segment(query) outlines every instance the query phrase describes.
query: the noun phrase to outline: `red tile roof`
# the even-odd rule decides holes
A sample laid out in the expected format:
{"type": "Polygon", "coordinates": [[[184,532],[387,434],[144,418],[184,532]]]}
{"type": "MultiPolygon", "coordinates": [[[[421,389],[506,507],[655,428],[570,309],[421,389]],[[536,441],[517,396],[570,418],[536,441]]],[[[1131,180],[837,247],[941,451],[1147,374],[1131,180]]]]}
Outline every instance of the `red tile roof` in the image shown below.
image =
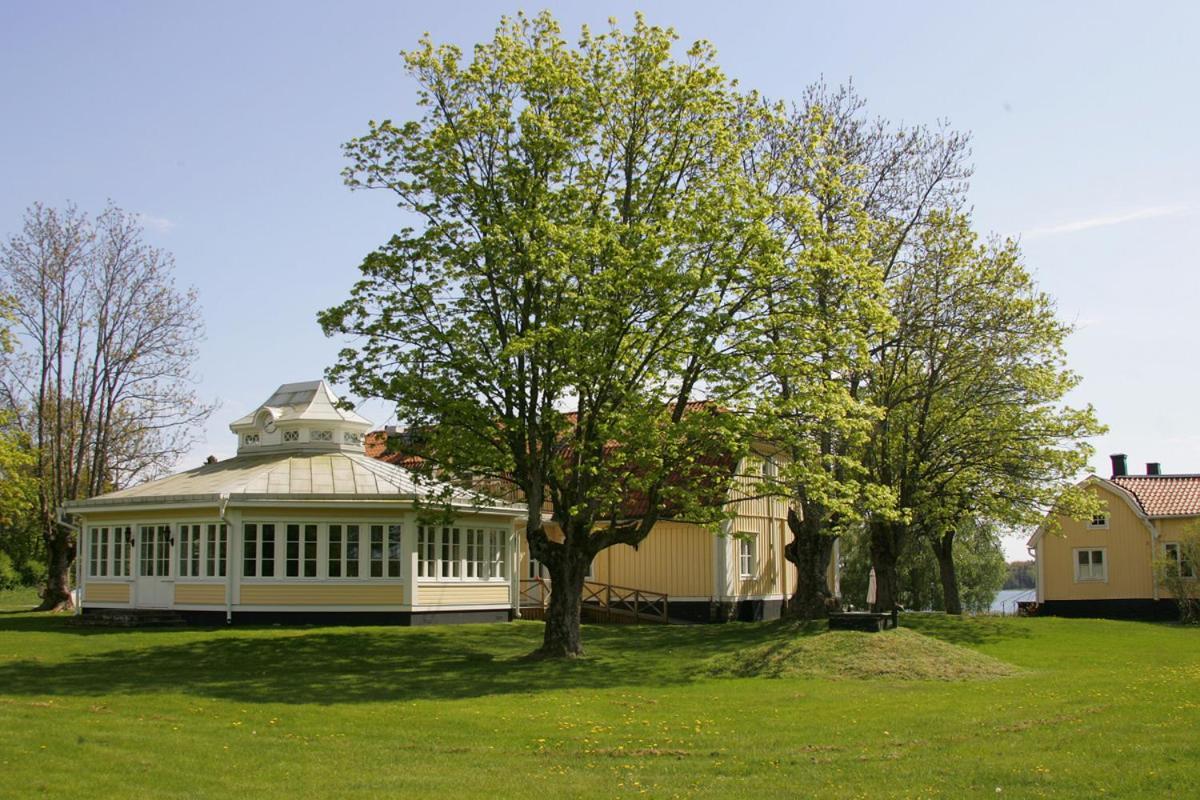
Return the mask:
{"type": "Polygon", "coordinates": [[[382,430],[369,432],[364,438],[364,443],[367,456],[394,465],[410,469],[417,468],[423,461],[420,456],[389,450],[388,441],[389,437],[387,432],[382,430]]]}
{"type": "Polygon", "coordinates": [[[1133,494],[1145,513],[1151,517],[1188,516],[1200,516],[1200,475],[1126,475],[1112,477],[1111,482],[1133,494]]]}

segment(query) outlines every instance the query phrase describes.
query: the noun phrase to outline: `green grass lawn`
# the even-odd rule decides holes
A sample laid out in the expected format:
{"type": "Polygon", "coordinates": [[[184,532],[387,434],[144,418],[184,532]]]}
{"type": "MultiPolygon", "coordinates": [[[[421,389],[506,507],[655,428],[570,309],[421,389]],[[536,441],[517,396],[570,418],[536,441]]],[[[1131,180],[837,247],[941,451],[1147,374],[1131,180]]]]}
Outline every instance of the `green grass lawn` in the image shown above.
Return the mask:
{"type": "Polygon", "coordinates": [[[681,627],[586,627],[588,658],[571,664],[525,660],[540,638],[539,623],[423,628],[255,628],[126,631],[74,628],[65,617],[14,611],[35,598],[0,595],[0,797],[334,797],[338,796],[647,797],[1195,797],[1200,744],[1200,631],[1164,625],[1075,620],[910,617],[906,626],[1018,666],[1013,676],[971,681],[712,677],[712,664],[796,630],[776,624],[681,627]]]}

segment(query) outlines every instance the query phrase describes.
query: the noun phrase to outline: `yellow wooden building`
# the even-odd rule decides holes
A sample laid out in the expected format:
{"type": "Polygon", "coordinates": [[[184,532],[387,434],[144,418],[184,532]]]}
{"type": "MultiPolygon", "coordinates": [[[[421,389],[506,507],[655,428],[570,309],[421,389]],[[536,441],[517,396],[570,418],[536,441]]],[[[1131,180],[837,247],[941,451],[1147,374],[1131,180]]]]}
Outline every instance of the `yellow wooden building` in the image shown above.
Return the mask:
{"type": "Polygon", "coordinates": [[[323,621],[368,620],[406,624],[510,619],[519,601],[517,529],[523,528],[527,511],[523,505],[500,502],[482,506],[468,493],[450,493],[454,520],[424,525],[416,510],[420,501],[440,496],[445,486],[419,483],[408,470],[368,457],[363,444],[370,422],[337,406],[337,400],[323,381],[282,385],[262,406],[229,426],[238,439],[237,457],[94,498],[65,504],[61,511],[65,523],[77,526],[81,545],[77,562],[82,614],[153,608],[211,622],[248,620],[323,621]]]}
{"type": "MultiPolygon", "coordinates": [[[[1040,526],[1027,543],[1036,560],[1037,588],[1037,614],[1126,618],[1176,618],[1177,606],[1154,576],[1154,561],[1178,556],[1178,540],[1184,529],[1200,522],[1200,474],[1163,475],[1158,463],[1148,463],[1145,475],[1129,475],[1125,454],[1112,455],[1112,475],[1108,480],[1092,474],[1080,484],[1101,498],[1105,509],[1086,522],[1057,516],[1059,532],[1051,533],[1047,525],[1040,526]]],[[[1191,571],[1186,563],[1180,568],[1191,571]]]]}
{"type": "MultiPolygon", "coordinates": [[[[782,499],[761,497],[758,490],[764,478],[771,478],[780,466],[776,456],[761,452],[742,460],[735,468],[736,479],[729,499],[734,515],[717,529],[682,520],[660,521],[637,548],[622,544],[605,549],[594,560],[584,590],[584,610],[601,619],[611,607],[616,619],[628,619],[635,610],[645,617],[693,622],[746,621],[778,618],[795,587],[796,569],[783,554],[790,537],[786,523],[788,506],[782,499]]],[[[547,571],[529,558],[526,539],[520,535],[521,604],[525,616],[537,616],[547,602],[550,585],[547,571]]],[[[410,463],[402,447],[388,448],[387,438],[402,436],[399,431],[377,431],[368,436],[368,453],[391,464],[410,463]]],[[[837,543],[826,577],[831,593],[840,596],[837,543]]]]}

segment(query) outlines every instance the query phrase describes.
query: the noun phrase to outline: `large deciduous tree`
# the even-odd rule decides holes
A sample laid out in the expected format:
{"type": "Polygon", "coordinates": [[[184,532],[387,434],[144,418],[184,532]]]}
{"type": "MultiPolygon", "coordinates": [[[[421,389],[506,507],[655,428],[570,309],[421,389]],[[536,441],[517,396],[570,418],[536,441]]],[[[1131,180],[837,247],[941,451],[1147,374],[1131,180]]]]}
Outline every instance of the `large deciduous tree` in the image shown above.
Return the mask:
{"type": "Polygon", "coordinates": [[[936,213],[919,233],[911,264],[895,282],[893,308],[900,325],[896,338],[876,351],[869,391],[882,414],[867,450],[878,481],[894,488],[903,516],[873,521],[869,529],[880,607],[891,607],[897,596],[899,559],[912,538],[929,543],[938,560],[946,612],[962,613],[953,555],[954,543],[965,522],[971,519],[1014,526],[1035,523],[1053,506],[1078,516],[1087,500],[1084,493],[1070,489],[1073,478],[1085,468],[1091,451],[1086,439],[1102,431],[1091,408],[1075,409],[1064,405],[1065,396],[1079,381],[1065,366],[1064,342],[1072,328],[1058,320],[1051,299],[1036,288],[1012,241],[980,243],[964,214],[936,213]]]}
{"type": "Polygon", "coordinates": [[[754,311],[780,262],[766,220],[770,205],[744,171],[743,157],[758,135],[762,105],[739,95],[718,69],[710,45],[697,42],[678,60],[672,54],[675,35],[638,19],[632,31],[582,32],[576,47],[564,41],[552,17],[503,19],[492,41],[477,46],[469,63],[457,49],[424,42],[403,58],[420,87],[421,118],[401,123],[381,122],[347,145],[349,184],[390,190],[415,222],[366,259],[350,300],[320,315],[325,331],[358,337],[331,372],[361,394],[394,400],[400,420],[424,433],[424,451],[444,474],[509,479],[529,502],[528,551],[547,568],[553,584],[541,653],[555,657],[581,654],[579,615],[584,575],[595,554],[618,543],[637,546],[664,515],[715,522],[740,447],[745,415],[730,413],[747,390],[744,321],[754,311]]]}
{"type": "Polygon", "coordinates": [[[890,497],[869,482],[860,458],[874,410],[854,396],[851,377],[868,368],[870,335],[889,326],[881,269],[869,258],[871,223],[864,210],[860,166],[848,161],[832,114],[815,99],[790,116],[779,114],[766,118],[767,129],[748,162],[748,170],[772,201],[769,225],[776,234],[782,266],[761,302],[761,312],[753,320],[753,361],[757,366],[756,434],[783,457],[774,473],[763,477],[764,491],[789,499],[788,527],[791,537],[783,552],[798,574],[788,609],[804,619],[825,616],[833,598],[826,576],[839,532],[871,511],[891,509],[890,497]]]}
{"type": "Polygon", "coordinates": [[[194,290],[181,291],[174,286],[172,256],[143,242],[138,216],[110,206],[94,219],[72,207],[60,210],[34,205],[27,211],[22,230],[0,247],[0,288],[12,303],[14,349],[0,363],[0,393],[35,451],[36,513],[48,563],[43,608],[58,608],[70,605],[70,571],[78,545],[70,527],[56,519],[61,502],[96,495],[155,475],[171,467],[192,442],[196,427],[213,409],[197,400],[191,370],[203,327],[194,290]]]}

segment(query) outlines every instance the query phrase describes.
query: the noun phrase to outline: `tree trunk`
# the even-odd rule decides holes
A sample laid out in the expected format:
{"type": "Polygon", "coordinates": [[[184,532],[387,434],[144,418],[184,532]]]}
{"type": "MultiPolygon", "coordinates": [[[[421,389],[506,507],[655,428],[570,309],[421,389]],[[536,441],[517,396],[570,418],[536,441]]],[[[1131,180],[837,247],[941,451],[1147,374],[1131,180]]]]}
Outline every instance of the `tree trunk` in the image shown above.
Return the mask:
{"type": "Polygon", "coordinates": [[[543,644],[537,654],[544,658],[575,658],[583,655],[580,625],[581,600],[586,571],[590,558],[573,548],[563,547],[547,566],[551,581],[551,592],[546,613],[543,644]]]}
{"type": "Polygon", "coordinates": [[[60,530],[56,527],[50,535],[45,536],[47,548],[47,581],[42,593],[42,602],[37,610],[49,611],[66,610],[73,608],[70,575],[76,552],[75,540],[67,531],[60,530]]]}
{"type": "Polygon", "coordinates": [[[827,573],[836,537],[822,534],[819,511],[814,509],[801,520],[794,510],[789,509],[787,523],[793,539],[785,546],[785,557],[797,567],[796,587],[789,605],[789,613],[793,616],[805,620],[826,618],[834,597],[828,585],[827,573]]]}
{"type": "Polygon", "coordinates": [[[951,530],[937,539],[930,541],[938,562],[943,595],[945,613],[958,615],[962,614],[962,606],[956,572],[953,557],[953,544],[955,532],[951,530]]]}
{"type": "Polygon", "coordinates": [[[898,563],[905,530],[904,524],[900,522],[878,521],[870,524],[870,551],[872,563],[876,576],[876,600],[871,610],[889,613],[898,605],[899,586],[898,563]]]}

